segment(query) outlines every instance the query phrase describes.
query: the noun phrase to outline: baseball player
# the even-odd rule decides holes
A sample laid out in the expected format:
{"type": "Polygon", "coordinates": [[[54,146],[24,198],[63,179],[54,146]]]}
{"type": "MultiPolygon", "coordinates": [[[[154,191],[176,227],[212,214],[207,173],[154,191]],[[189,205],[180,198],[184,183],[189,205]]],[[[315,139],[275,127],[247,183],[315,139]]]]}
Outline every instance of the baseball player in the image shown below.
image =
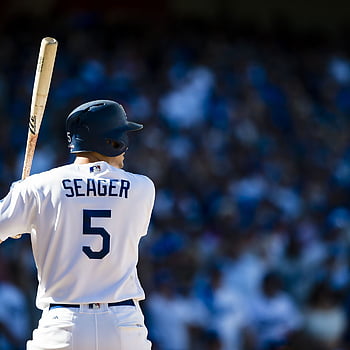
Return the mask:
{"type": "Polygon", "coordinates": [[[37,307],[44,311],[31,340],[27,342],[27,350],[59,349],[64,350],[142,350],[151,348],[139,303],[145,296],[139,281],[136,268],[138,260],[138,245],[141,237],[147,233],[154,201],[155,191],[152,181],[147,177],[122,170],[125,151],[128,146],[127,132],[141,130],[143,125],[128,121],[123,107],[114,101],[98,100],[83,104],[72,111],[66,121],[70,152],[76,155],[74,163],[31,176],[15,184],[0,204],[0,241],[27,231],[31,236],[32,247],[38,274],[37,307]]]}

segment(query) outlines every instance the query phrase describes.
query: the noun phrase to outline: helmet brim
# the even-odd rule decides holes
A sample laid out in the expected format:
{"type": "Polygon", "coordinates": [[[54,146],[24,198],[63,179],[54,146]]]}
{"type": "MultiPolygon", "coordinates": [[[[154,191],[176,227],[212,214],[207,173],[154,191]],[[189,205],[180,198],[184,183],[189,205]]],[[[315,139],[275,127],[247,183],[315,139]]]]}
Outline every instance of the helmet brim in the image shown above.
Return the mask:
{"type": "Polygon", "coordinates": [[[139,130],[143,128],[143,125],[138,123],[133,122],[129,122],[128,120],[126,128],[127,131],[135,131],[139,130]]]}

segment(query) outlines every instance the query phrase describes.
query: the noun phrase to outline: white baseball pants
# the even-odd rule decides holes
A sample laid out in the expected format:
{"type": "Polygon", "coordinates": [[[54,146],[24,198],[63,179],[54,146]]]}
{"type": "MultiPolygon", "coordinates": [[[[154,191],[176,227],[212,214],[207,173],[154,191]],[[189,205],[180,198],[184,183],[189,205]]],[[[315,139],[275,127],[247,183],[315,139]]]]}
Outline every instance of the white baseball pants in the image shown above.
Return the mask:
{"type": "Polygon", "coordinates": [[[136,301],[135,306],[127,305],[110,307],[106,304],[96,304],[97,307],[92,308],[87,305],[81,305],[77,308],[65,307],[57,307],[44,310],[37,329],[33,331],[33,339],[27,342],[27,350],[118,350],[151,350],[151,343],[147,338],[148,333],[144,323],[144,317],[140,308],[136,301]]]}

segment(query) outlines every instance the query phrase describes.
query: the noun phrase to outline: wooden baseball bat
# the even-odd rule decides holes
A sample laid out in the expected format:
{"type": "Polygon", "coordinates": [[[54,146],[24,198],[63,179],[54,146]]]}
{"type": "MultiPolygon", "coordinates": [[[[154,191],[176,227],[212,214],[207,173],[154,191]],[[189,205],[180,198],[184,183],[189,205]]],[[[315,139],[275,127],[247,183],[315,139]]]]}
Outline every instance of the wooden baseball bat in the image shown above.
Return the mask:
{"type": "Polygon", "coordinates": [[[31,168],[35,149],[41,124],[45,108],[50,86],[57,48],[57,40],[50,37],[46,37],[42,39],[38,58],[32,94],[29,125],[27,141],[22,173],[22,179],[24,179],[30,175],[31,168]]]}
{"type": "MultiPolygon", "coordinates": [[[[46,37],[42,39],[37,63],[31,102],[29,126],[26,148],[22,172],[22,179],[24,179],[30,175],[31,168],[37,141],[49,91],[52,75],[57,49],[57,40],[50,37],[46,37]]],[[[23,235],[19,234],[11,238],[18,239],[23,235]]]]}

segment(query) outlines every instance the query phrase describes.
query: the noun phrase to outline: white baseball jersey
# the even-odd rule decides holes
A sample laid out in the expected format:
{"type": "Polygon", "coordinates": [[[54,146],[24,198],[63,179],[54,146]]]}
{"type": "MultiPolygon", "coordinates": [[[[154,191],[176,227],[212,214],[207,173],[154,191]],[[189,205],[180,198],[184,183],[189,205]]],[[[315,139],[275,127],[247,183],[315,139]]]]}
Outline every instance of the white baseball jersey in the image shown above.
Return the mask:
{"type": "Polygon", "coordinates": [[[83,165],[72,164],[56,168],[30,177],[15,184],[8,194],[0,203],[0,240],[22,233],[30,233],[34,257],[38,272],[38,288],[36,305],[42,310],[51,303],[68,303],[72,304],[113,302],[129,299],[141,300],[145,297],[135,269],[138,261],[138,246],[140,238],[147,233],[154,201],[155,192],[153,183],[148,177],[124,171],[102,161],[83,165]]]}

